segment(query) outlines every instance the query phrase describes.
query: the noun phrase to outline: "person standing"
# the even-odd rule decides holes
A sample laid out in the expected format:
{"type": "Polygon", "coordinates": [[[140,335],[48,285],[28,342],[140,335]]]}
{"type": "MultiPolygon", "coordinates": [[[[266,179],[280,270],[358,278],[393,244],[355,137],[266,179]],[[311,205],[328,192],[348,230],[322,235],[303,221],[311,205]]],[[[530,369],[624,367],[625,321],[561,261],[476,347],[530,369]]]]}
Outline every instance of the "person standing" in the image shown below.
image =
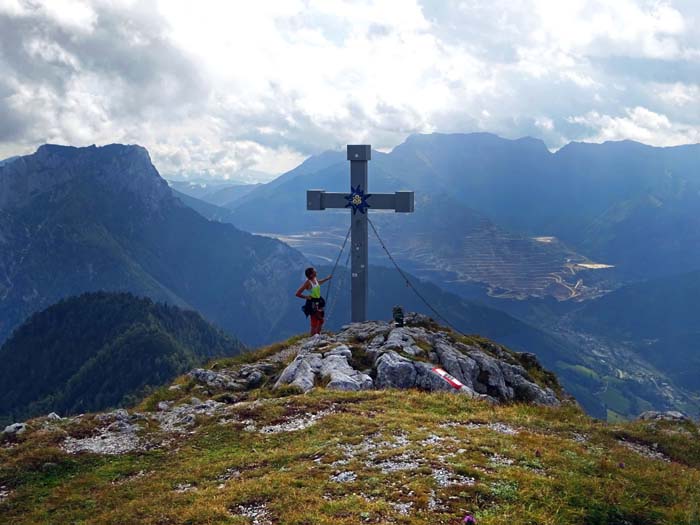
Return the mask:
{"type": "Polygon", "coordinates": [[[315,268],[309,266],[305,271],[306,280],[297,291],[295,296],[306,300],[303,310],[306,315],[310,318],[310,335],[320,334],[322,326],[324,322],[324,313],[325,301],[321,295],[321,285],[331,279],[332,275],[319,280],[315,268]],[[310,290],[310,293],[305,295],[303,291],[310,290]]]}

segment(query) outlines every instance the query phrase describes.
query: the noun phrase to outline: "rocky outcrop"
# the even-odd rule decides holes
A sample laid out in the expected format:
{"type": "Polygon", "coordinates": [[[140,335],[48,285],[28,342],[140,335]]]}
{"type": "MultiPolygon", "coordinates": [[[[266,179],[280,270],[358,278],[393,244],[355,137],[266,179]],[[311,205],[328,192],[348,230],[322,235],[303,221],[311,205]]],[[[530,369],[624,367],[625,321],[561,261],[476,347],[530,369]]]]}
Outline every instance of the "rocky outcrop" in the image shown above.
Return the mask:
{"type": "Polygon", "coordinates": [[[275,384],[275,388],[292,385],[305,392],[319,385],[341,390],[355,390],[393,388],[416,388],[429,391],[448,391],[498,402],[528,402],[553,406],[560,404],[560,398],[550,386],[539,384],[527,370],[542,370],[534,355],[513,353],[496,344],[479,340],[461,340],[435,326],[429,318],[409,313],[406,317],[406,326],[396,327],[389,323],[379,322],[354,323],[346,326],[336,336],[326,335],[316,336],[305,341],[299,346],[297,356],[282,372],[275,384]],[[433,368],[441,368],[464,385],[457,389],[435,372],[433,368]]]}
{"type": "Polygon", "coordinates": [[[241,391],[248,390],[259,387],[266,381],[267,376],[276,370],[276,365],[267,361],[260,361],[260,362],[243,366],[235,370],[226,370],[220,371],[201,369],[195,369],[187,373],[189,377],[212,388],[233,391],[241,391]]]}
{"type": "MultiPolygon", "coordinates": [[[[268,396],[251,400],[251,390],[294,387],[303,393],[317,387],[346,391],[377,389],[418,389],[431,392],[443,391],[486,400],[492,403],[528,402],[552,406],[560,404],[561,390],[555,378],[541,367],[533,355],[512,352],[494,343],[475,337],[459,336],[440,327],[427,317],[407,313],[405,326],[399,327],[387,322],[366,322],[347,325],[339,333],[313,336],[283,347],[255,362],[233,364],[217,363],[210,369],[197,368],[187,374],[188,380],[171,385],[162,399],[154,400],[152,408],[142,412],[120,409],[106,413],[62,417],[55,413],[29,423],[16,423],[5,428],[0,437],[0,443],[11,447],[37,430],[56,432],[61,436],[61,449],[71,454],[90,453],[106,455],[116,455],[168,447],[182,436],[196,433],[201,422],[214,421],[222,425],[236,425],[245,431],[269,434],[305,429],[323,417],[337,413],[336,407],[328,406],[314,414],[295,414],[269,425],[257,426],[251,417],[263,406],[268,396]],[[448,374],[447,381],[436,369],[448,374]]],[[[648,419],[676,418],[675,413],[646,413],[648,419]]],[[[494,431],[508,433],[518,432],[507,425],[488,426],[494,431]]],[[[387,469],[397,467],[384,460],[387,469]]],[[[481,423],[470,423],[471,427],[478,428],[481,423]]],[[[396,465],[408,463],[404,457],[396,465]]]]}
{"type": "Polygon", "coordinates": [[[27,429],[27,425],[24,423],[13,423],[13,424],[6,426],[3,431],[0,435],[3,439],[13,439],[23,434],[27,429]]]}
{"type": "Polygon", "coordinates": [[[645,421],[659,421],[682,422],[690,422],[692,421],[689,417],[682,413],[678,411],[667,411],[663,412],[655,411],[645,411],[639,415],[637,419],[645,421]]]}
{"type": "Polygon", "coordinates": [[[373,384],[372,378],[363,372],[355,369],[350,363],[352,353],[349,347],[343,344],[335,345],[332,338],[322,336],[314,338],[301,347],[300,351],[292,362],[284,370],[275,385],[275,389],[285,384],[295,386],[305,392],[322,382],[328,388],[340,390],[354,391],[372,388],[373,384]]]}

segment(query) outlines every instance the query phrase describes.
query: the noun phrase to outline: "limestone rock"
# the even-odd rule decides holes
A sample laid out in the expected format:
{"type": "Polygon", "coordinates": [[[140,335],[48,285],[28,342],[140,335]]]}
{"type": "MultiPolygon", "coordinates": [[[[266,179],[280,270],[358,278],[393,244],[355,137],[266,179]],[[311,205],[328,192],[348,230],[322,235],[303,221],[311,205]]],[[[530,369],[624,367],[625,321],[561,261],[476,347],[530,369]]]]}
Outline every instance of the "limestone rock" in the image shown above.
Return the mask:
{"type": "Polygon", "coordinates": [[[22,434],[27,431],[28,427],[25,423],[15,423],[5,427],[2,433],[3,437],[13,438],[18,436],[22,434]]]}
{"type": "Polygon", "coordinates": [[[376,365],[377,374],[376,379],[376,384],[377,388],[412,388],[416,386],[416,371],[413,361],[398,354],[391,349],[381,355],[377,360],[376,365]]]}
{"type": "Polygon", "coordinates": [[[401,350],[412,345],[416,342],[411,335],[409,329],[406,327],[400,327],[398,328],[394,328],[388,335],[383,347],[388,350],[401,350]]]}
{"type": "Polygon", "coordinates": [[[682,413],[678,411],[667,411],[663,412],[657,411],[646,411],[639,415],[637,419],[641,420],[650,421],[661,421],[684,422],[688,422],[692,420],[689,417],[682,413]]]}
{"type": "Polygon", "coordinates": [[[242,389],[236,385],[233,379],[230,375],[211,370],[199,369],[194,369],[188,373],[188,376],[201,383],[203,383],[210,387],[214,388],[231,390],[242,389]]]}
{"type": "Polygon", "coordinates": [[[372,388],[373,382],[371,377],[353,368],[348,361],[352,356],[351,350],[345,345],[339,345],[325,353],[317,352],[300,353],[283,371],[275,385],[275,389],[285,385],[296,386],[305,392],[309,391],[319,382],[327,381],[326,388],[355,391],[372,388]]]}
{"type": "Polygon", "coordinates": [[[316,354],[299,354],[284,370],[273,388],[278,388],[284,385],[292,385],[297,387],[306,392],[312,389],[315,384],[316,373],[321,369],[321,357],[316,354]]]}
{"type": "Polygon", "coordinates": [[[369,388],[417,388],[429,391],[448,391],[485,399],[495,403],[518,401],[554,406],[561,402],[554,391],[533,381],[523,364],[530,368],[540,367],[534,354],[515,354],[494,343],[480,341],[478,345],[455,341],[449,333],[433,328],[436,324],[427,317],[409,313],[405,316],[406,326],[396,327],[389,323],[376,321],[346,325],[336,336],[327,334],[312,337],[300,343],[297,356],[284,370],[275,384],[275,389],[285,385],[295,385],[305,392],[320,384],[343,390],[357,390],[369,388]],[[432,370],[438,366],[464,384],[458,391],[432,370]],[[353,351],[350,346],[362,353],[364,368],[371,362],[371,369],[361,371],[353,368],[353,351]]]}
{"type": "MultiPolygon", "coordinates": [[[[354,391],[372,388],[373,384],[371,377],[361,372],[356,370],[349,364],[346,356],[337,354],[328,354],[322,361],[320,373],[322,378],[329,376],[330,380],[326,386],[326,388],[349,391],[354,391]]],[[[349,348],[346,352],[350,353],[349,348]]]]}
{"type": "Polygon", "coordinates": [[[246,388],[248,389],[257,388],[263,383],[265,376],[261,371],[257,370],[252,370],[249,374],[245,376],[246,380],[246,388]]]}

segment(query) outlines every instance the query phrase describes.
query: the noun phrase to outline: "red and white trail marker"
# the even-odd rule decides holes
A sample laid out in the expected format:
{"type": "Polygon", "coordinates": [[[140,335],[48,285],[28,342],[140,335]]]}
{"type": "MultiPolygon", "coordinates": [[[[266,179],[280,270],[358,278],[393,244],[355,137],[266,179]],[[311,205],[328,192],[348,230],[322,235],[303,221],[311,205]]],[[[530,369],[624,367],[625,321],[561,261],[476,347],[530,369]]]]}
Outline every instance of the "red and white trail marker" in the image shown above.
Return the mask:
{"type": "Polygon", "coordinates": [[[459,390],[465,386],[456,378],[441,368],[435,367],[431,370],[438,375],[455,389],[459,390]]]}

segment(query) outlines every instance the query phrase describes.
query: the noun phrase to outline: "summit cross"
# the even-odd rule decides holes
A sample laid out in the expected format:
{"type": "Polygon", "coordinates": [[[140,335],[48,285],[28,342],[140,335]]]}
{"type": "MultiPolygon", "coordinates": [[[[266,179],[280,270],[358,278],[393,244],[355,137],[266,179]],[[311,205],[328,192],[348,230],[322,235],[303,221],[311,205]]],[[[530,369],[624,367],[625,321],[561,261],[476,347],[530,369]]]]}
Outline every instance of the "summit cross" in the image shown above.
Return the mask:
{"type": "Polygon", "coordinates": [[[396,212],[414,212],[414,191],[400,191],[393,193],[368,193],[368,162],[371,158],[371,145],[347,145],[347,158],[350,162],[350,193],[338,193],[321,190],[307,190],[307,210],[321,210],[333,208],[351,208],[351,322],[366,322],[367,310],[368,282],[368,209],[394,210],[396,212]]]}

